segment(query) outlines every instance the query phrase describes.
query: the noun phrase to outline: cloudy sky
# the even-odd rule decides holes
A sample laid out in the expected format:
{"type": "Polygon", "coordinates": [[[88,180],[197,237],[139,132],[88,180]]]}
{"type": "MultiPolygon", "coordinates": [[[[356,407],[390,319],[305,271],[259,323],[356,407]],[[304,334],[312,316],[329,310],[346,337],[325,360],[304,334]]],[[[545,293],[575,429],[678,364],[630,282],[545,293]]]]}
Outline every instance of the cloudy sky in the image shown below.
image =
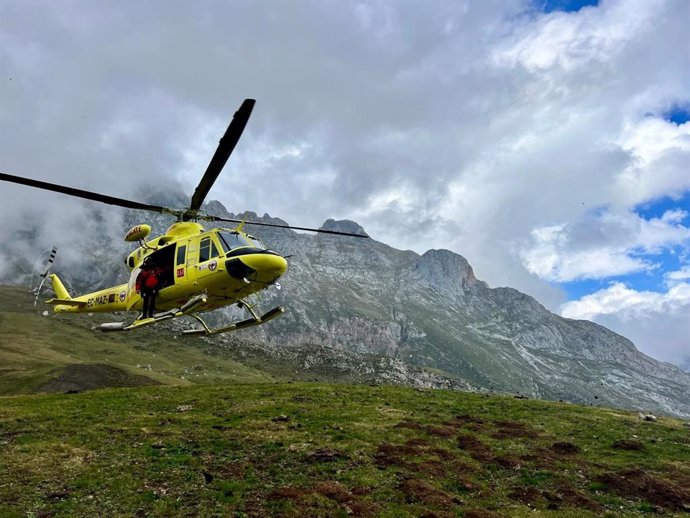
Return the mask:
{"type": "MultiPolygon", "coordinates": [[[[404,249],[449,248],[467,257],[479,277],[493,286],[509,285],[531,294],[553,311],[602,323],[632,339],[643,352],[663,360],[690,365],[690,167],[690,3],[685,0],[486,0],[408,1],[276,0],[119,2],[0,0],[0,171],[124,197],[135,197],[143,185],[176,185],[191,194],[234,112],[245,97],[258,99],[254,113],[229,164],[209,195],[236,212],[251,210],[282,218],[295,225],[318,226],[327,218],[356,220],[376,239],[404,249]]],[[[5,183],[0,186],[0,243],[21,225],[22,215],[37,211],[44,220],[45,243],[69,244],[73,222],[88,230],[81,204],[5,183]]],[[[114,216],[112,225],[122,234],[121,222],[114,216]]]]}

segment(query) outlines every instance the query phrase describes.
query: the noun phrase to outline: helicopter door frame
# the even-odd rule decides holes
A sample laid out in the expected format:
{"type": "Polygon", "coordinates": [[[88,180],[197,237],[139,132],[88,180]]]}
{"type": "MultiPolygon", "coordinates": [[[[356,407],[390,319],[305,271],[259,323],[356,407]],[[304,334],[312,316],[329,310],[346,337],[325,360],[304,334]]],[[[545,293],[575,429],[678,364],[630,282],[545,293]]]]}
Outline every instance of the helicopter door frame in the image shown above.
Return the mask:
{"type": "MultiPolygon", "coordinates": [[[[160,283],[158,287],[159,293],[176,284],[174,273],[175,247],[168,245],[164,245],[163,247],[155,250],[145,257],[152,261],[159,270],[159,279],[160,283]]],[[[128,311],[135,307],[142,299],[140,293],[136,291],[136,282],[142,270],[142,265],[140,262],[131,272],[128,282],[128,286],[126,310],[128,311]]]]}
{"type": "Polygon", "coordinates": [[[190,245],[192,240],[188,239],[182,239],[176,242],[176,246],[174,268],[174,282],[176,285],[184,283],[188,280],[190,261],[189,262],[191,249],[190,245]]]}
{"type": "Polygon", "coordinates": [[[159,287],[159,291],[163,290],[176,284],[175,278],[175,268],[176,248],[168,244],[154,251],[148,256],[159,270],[159,279],[160,283],[159,287]]]}

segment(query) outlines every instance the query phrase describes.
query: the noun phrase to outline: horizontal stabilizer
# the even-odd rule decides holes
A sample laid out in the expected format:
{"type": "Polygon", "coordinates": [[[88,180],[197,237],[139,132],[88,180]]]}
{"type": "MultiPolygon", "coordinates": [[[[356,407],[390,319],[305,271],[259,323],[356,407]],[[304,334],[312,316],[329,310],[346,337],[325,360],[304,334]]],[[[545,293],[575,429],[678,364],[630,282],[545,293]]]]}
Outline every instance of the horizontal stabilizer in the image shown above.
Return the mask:
{"type": "Polygon", "coordinates": [[[63,305],[72,306],[83,307],[87,305],[87,301],[80,301],[71,299],[67,299],[53,298],[54,299],[47,300],[45,304],[56,305],[63,305]]]}

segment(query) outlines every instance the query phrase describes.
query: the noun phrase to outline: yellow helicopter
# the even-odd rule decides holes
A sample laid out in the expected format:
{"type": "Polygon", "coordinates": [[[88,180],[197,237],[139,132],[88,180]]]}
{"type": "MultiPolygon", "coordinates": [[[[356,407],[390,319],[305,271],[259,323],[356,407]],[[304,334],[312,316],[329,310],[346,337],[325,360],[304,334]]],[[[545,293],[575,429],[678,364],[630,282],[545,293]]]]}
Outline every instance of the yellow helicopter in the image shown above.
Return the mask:
{"type": "Polygon", "coordinates": [[[276,307],[262,314],[258,313],[254,305],[247,302],[249,296],[274,285],[286,271],[288,264],[286,258],[264,246],[261,241],[243,230],[245,224],[292,229],[355,237],[369,237],[360,234],[224,218],[201,213],[201,205],[237,144],[254,107],[255,99],[246,99],[235,114],[192,197],[190,206],[185,209],[175,209],[142,203],[36,180],[0,173],[0,180],[11,182],[117,206],[172,215],[178,219],[163,235],[147,240],[152,228],[146,224],[137,225],[126,233],[124,240],[140,244],[124,261],[131,272],[127,283],[72,298],[56,274],[50,276],[56,297],[48,301],[56,312],[140,312],[144,307],[138,283],[144,262],[156,265],[159,283],[155,303],[160,312],[152,317],[101,324],[100,329],[105,332],[126,331],[183,316],[190,316],[200,323],[202,327],[182,331],[186,335],[211,335],[259,325],[284,313],[283,307],[276,307]],[[246,309],[251,317],[212,330],[197,313],[233,304],[246,309]],[[237,227],[205,229],[198,221],[237,223],[237,227]]]}

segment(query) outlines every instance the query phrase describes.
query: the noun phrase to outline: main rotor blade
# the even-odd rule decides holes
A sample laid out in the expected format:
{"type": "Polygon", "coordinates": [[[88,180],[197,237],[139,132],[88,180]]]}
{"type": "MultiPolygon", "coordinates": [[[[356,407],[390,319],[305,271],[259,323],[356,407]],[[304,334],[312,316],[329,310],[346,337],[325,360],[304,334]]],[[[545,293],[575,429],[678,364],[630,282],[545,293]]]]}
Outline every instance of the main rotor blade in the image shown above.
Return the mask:
{"type": "Polygon", "coordinates": [[[364,238],[368,238],[369,236],[365,234],[359,234],[322,229],[318,229],[285,225],[274,224],[225,218],[214,216],[202,216],[198,218],[208,221],[217,221],[237,223],[243,223],[246,225],[256,225],[261,226],[281,228],[314,232],[328,234],[364,238]]]}
{"type": "Polygon", "coordinates": [[[255,101],[254,99],[246,99],[242,104],[235,114],[224,135],[220,140],[220,143],[192,197],[190,210],[198,210],[201,206],[204,200],[234,149],[242,133],[251,114],[255,101]]]}
{"type": "Polygon", "coordinates": [[[114,197],[92,192],[60,185],[27,178],[0,173],[0,180],[65,194],[72,196],[126,208],[144,210],[161,213],[177,214],[180,211],[175,211],[164,207],[137,202],[114,197]]]}

